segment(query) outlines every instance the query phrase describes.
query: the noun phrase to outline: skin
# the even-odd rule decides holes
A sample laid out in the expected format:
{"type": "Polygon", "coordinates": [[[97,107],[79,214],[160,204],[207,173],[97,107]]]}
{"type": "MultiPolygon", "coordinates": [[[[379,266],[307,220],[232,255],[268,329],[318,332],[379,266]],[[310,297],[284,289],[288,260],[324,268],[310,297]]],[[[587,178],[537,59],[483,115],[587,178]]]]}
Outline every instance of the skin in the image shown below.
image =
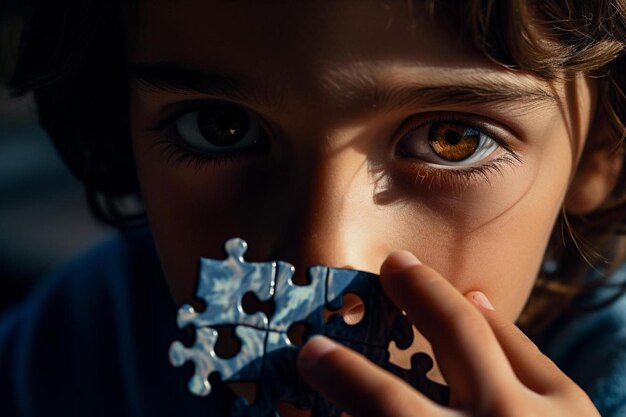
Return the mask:
{"type": "MultiPolygon", "coordinates": [[[[302,349],[300,372],[310,384],[354,415],[484,415],[509,415],[524,408],[542,415],[598,415],[588,398],[527,340],[513,324],[521,313],[537,275],[553,225],[573,180],[579,191],[571,204],[590,201],[580,190],[603,173],[574,175],[595,109],[595,84],[582,76],[571,81],[551,83],[497,66],[428,19],[426,11],[399,1],[392,4],[364,1],[236,2],[193,0],[173,5],[170,1],[139,1],[138,12],[130,24],[129,59],[131,66],[163,63],[199,73],[226,74],[243,82],[245,92],[258,91],[254,97],[166,88],[131,80],[133,146],[141,188],[163,269],[176,303],[192,301],[198,257],[221,258],[223,241],[237,235],[249,243],[248,260],[282,259],[295,265],[299,281],[308,266],[322,264],[380,273],[387,294],[407,313],[421,334],[412,349],[399,355],[407,357],[418,349],[434,353],[436,362],[431,378],[450,384],[455,411],[439,407],[351,352],[317,338],[302,349]],[[228,160],[207,161],[195,150],[181,162],[171,150],[182,143],[173,122],[157,130],[175,106],[214,99],[235,103],[247,109],[269,133],[267,150],[249,152],[231,151],[228,160]],[[484,165],[508,155],[502,146],[483,160],[452,168],[397,154],[400,140],[412,129],[442,117],[498,134],[519,160],[468,178],[449,173],[453,170],[484,165]],[[530,104],[525,93],[511,100],[462,103],[452,93],[435,103],[416,100],[393,109],[378,102],[372,92],[411,86],[447,88],[456,85],[505,85],[508,90],[543,91],[546,97],[530,104]],[[424,263],[406,268],[397,265],[410,252],[424,263]],[[475,306],[476,294],[484,294],[496,312],[475,306]],[[401,391],[403,399],[392,404],[384,396],[401,391]],[[373,84],[357,99],[364,78],[373,84]]],[[[426,135],[412,135],[411,144],[427,140],[426,135]]],[[[358,313],[358,302],[347,309],[358,313]]]]}

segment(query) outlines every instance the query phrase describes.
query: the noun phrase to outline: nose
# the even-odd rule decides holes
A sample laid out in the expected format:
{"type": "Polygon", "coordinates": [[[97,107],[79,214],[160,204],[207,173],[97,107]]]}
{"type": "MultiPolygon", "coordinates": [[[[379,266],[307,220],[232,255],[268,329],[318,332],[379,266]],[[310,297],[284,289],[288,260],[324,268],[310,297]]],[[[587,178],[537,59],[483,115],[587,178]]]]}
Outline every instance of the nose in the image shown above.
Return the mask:
{"type": "Polygon", "coordinates": [[[349,147],[339,150],[324,146],[324,151],[308,153],[307,161],[294,168],[292,178],[296,178],[290,186],[292,197],[289,201],[290,206],[280,227],[280,236],[276,236],[273,251],[277,259],[282,259],[291,263],[296,267],[296,280],[302,280],[306,269],[314,265],[327,265],[333,267],[359,269],[378,274],[380,265],[390,248],[381,227],[384,213],[373,202],[373,188],[368,167],[367,155],[349,147]]]}

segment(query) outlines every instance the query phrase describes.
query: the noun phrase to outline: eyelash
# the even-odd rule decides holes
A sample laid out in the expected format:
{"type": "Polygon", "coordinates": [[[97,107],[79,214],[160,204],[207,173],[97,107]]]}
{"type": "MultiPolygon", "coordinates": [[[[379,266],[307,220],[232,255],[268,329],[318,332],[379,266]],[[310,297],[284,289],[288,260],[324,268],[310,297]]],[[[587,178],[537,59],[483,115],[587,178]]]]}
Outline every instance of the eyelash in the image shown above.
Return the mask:
{"type": "MultiPolygon", "coordinates": [[[[491,184],[492,175],[504,176],[503,169],[507,167],[515,167],[521,165],[523,162],[519,154],[514,151],[500,135],[482,124],[468,120],[468,116],[433,116],[427,118],[424,123],[409,123],[410,128],[399,129],[403,134],[397,135],[396,144],[410,132],[422,126],[435,123],[453,123],[471,127],[484,133],[492,139],[505,153],[499,157],[477,166],[457,168],[435,168],[427,163],[419,164],[412,163],[408,165],[407,170],[414,175],[414,183],[424,184],[427,179],[429,188],[447,186],[461,191],[473,185],[483,182],[491,184]]],[[[420,119],[426,119],[421,114],[420,119]]]]}
{"type": "Polygon", "coordinates": [[[515,154],[505,153],[507,154],[476,167],[446,169],[434,168],[430,166],[413,164],[409,165],[408,169],[414,176],[414,183],[423,185],[427,179],[429,189],[433,187],[451,187],[459,191],[461,191],[474,185],[483,182],[490,184],[492,179],[491,174],[503,176],[503,169],[507,166],[513,167],[521,165],[521,159],[515,154]]]}
{"type": "Polygon", "coordinates": [[[177,120],[185,114],[203,109],[206,105],[207,101],[202,101],[187,103],[181,108],[170,115],[157,122],[152,126],[147,128],[146,132],[157,135],[158,139],[153,144],[154,147],[160,147],[163,155],[168,163],[178,166],[192,167],[198,172],[208,166],[219,168],[226,165],[239,162],[240,160],[239,156],[246,154],[245,150],[234,154],[225,153],[215,154],[203,153],[186,146],[178,136],[175,125],[177,120]]]}
{"type": "Polygon", "coordinates": [[[193,167],[197,172],[209,165],[218,168],[224,165],[239,162],[238,155],[226,154],[211,156],[200,155],[196,152],[185,149],[178,141],[167,138],[163,138],[155,141],[155,146],[159,146],[167,162],[176,166],[180,166],[193,167]]]}
{"type": "MultiPolygon", "coordinates": [[[[403,135],[398,135],[401,139],[412,130],[429,123],[445,122],[465,125],[476,129],[484,133],[497,143],[500,148],[504,150],[504,154],[499,157],[477,166],[458,168],[436,168],[427,163],[412,163],[408,164],[407,170],[415,176],[415,183],[423,184],[428,180],[428,188],[446,186],[461,190],[476,184],[484,182],[491,184],[492,175],[503,175],[503,168],[519,166],[523,163],[521,157],[508,146],[507,142],[489,128],[471,121],[466,117],[436,116],[427,119],[425,123],[415,124],[410,128],[403,128],[403,135]]],[[[175,125],[176,120],[187,113],[203,109],[201,104],[187,106],[158,122],[145,130],[159,136],[153,145],[160,147],[167,162],[177,166],[193,167],[197,172],[209,165],[217,168],[230,164],[239,162],[245,151],[240,151],[236,154],[223,153],[219,154],[203,154],[198,151],[187,148],[177,136],[175,125]]]]}

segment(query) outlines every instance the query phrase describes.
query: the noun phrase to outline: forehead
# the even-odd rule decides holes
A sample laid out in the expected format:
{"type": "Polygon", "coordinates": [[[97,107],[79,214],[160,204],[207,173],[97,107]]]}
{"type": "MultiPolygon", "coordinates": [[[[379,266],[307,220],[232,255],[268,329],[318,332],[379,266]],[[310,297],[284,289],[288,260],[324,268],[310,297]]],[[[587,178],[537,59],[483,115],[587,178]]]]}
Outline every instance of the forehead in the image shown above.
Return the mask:
{"type": "Polygon", "coordinates": [[[428,12],[419,2],[401,1],[388,2],[365,0],[322,1],[316,0],[281,1],[225,0],[151,1],[139,1],[136,18],[131,29],[131,61],[175,61],[196,68],[209,67],[213,69],[230,70],[234,67],[259,73],[266,71],[290,74],[296,69],[301,76],[307,73],[319,74],[331,69],[335,71],[355,62],[383,64],[390,62],[461,68],[491,67],[490,63],[479,54],[462,45],[455,34],[447,32],[442,24],[432,21],[428,12]]]}
{"type": "MultiPolygon", "coordinates": [[[[215,74],[226,74],[237,82],[242,81],[253,101],[245,99],[239,102],[255,108],[257,102],[279,114],[290,108],[300,108],[301,97],[309,98],[308,102],[325,103],[326,113],[335,117],[383,108],[378,105],[388,97],[395,96],[396,101],[402,101],[401,96],[413,98],[424,92],[423,87],[451,88],[447,103],[469,90],[472,97],[486,96],[497,102],[501,96],[508,100],[525,95],[532,102],[537,95],[540,101],[550,98],[554,87],[526,74],[507,70],[495,64],[474,49],[462,43],[458,35],[446,30],[446,26],[433,19],[428,9],[421,2],[403,1],[346,0],[330,1],[308,0],[287,1],[221,0],[191,0],[174,2],[166,0],[144,0],[139,2],[136,15],[131,26],[130,65],[166,64],[192,71],[201,78],[215,74]],[[397,86],[415,85],[417,89],[397,93],[397,86]]],[[[442,101],[440,93],[434,102],[442,101]]],[[[178,78],[191,79],[184,74],[178,78]]]]}

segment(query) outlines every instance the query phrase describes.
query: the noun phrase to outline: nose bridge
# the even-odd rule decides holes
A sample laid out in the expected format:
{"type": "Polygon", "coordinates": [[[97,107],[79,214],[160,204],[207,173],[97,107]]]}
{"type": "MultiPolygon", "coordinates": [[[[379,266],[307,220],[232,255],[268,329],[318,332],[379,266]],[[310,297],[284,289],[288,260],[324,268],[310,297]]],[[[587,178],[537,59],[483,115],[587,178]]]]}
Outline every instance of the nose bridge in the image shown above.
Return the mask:
{"type": "Polygon", "coordinates": [[[309,266],[321,264],[337,267],[347,267],[377,272],[376,256],[372,256],[372,248],[376,246],[369,235],[373,229],[366,230],[366,217],[372,212],[373,204],[366,155],[348,146],[336,146],[326,143],[316,147],[316,151],[308,150],[302,159],[307,161],[299,166],[297,175],[299,180],[294,183],[293,202],[290,219],[284,226],[283,242],[279,251],[302,273],[309,266]]]}

